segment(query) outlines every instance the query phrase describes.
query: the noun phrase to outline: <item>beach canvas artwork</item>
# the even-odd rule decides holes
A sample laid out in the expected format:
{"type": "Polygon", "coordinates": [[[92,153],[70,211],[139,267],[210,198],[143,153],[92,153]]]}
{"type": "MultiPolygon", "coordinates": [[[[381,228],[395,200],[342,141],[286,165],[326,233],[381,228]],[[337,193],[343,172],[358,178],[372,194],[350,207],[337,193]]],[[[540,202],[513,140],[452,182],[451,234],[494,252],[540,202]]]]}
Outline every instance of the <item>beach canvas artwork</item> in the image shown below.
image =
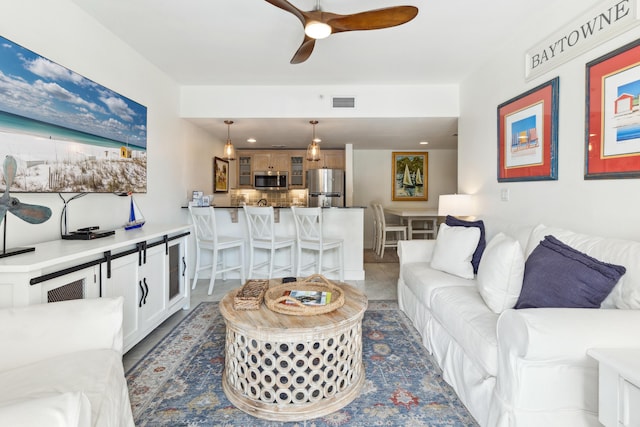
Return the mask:
{"type": "Polygon", "coordinates": [[[14,192],[147,192],[147,108],[7,39],[0,37],[0,159],[11,154],[18,162],[16,177],[10,190],[14,192]]]}

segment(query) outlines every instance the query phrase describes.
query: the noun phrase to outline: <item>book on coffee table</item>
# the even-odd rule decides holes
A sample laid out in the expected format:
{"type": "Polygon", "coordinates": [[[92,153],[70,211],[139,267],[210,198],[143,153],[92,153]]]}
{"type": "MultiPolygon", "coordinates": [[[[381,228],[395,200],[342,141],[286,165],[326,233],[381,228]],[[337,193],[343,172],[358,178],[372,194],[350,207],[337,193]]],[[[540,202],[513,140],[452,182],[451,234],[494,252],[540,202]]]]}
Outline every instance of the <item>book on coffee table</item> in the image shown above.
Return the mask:
{"type": "MultiPolygon", "coordinates": [[[[302,303],[306,305],[325,305],[331,303],[331,292],[295,290],[285,291],[284,295],[289,296],[296,299],[302,303]]],[[[292,304],[290,301],[285,301],[283,303],[292,304]]]]}

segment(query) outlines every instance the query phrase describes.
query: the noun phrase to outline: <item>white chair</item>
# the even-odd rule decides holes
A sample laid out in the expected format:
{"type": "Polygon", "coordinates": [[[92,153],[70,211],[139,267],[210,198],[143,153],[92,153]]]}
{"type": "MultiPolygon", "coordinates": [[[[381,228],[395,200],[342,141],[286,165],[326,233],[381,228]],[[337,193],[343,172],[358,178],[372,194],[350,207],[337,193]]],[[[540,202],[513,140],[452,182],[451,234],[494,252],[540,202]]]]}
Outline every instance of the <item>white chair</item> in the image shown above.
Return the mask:
{"type": "Polygon", "coordinates": [[[226,272],[239,270],[240,276],[241,284],[245,284],[244,256],[245,258],[245,238],[224,236],[219,235],[216,228],[215,215],[213,207],[196,207],[188,206],[195,229],[196,246],[197,244],[195,272],[193,280],[192,289],[195,289],[200,271],[210,269],[211,275],[209,284],[208,295],[212,295],[215,279],[217,274],[222,273],[223,280],[226,280],[226,272]],[[226,256],[230,249],[238,252],[239,263],[229,266],[226,262],[226,256]],[[212,251],[212,260],[211,264],[201,265],[202,251],[212,251]]]}
{"type": "Polygon", "coordinates": [[[384,251],[386,247],[397,247],[397,242],[400,240],[407,240],[407,226],[398,224],[387,224],[385,217],[384,210],[381,204],[375,204],[374,208],[377,213],[379,240],[378,250],[377,252],[381,259],[384,255],[384,251]],[[387,240],[387,233],[393,233],[395,240],[387,240]]]}
{"type": "Polygon", "coordinates": [[[378,254],[379,242],[379,237],[380,239],[378,228],[378,218],[377,209],[375,205],[376,204],[372,202],[370,205],[372,209],[373,215],[373,233],[372,248],[374,252],[374,253],[378,254]]]}
{"type": "Polygon", "coordinates": [[[318,207],[312,208],[307,208],[291,207],[296,228],[297,244],[297,276],[301,277],[301,272],[306,269],[313,268],[314,273],[321,274],[338,272],[340,282],[344,281],[344,264],[343,243],[343,239],[325,238],[323,232],[322,208],[318,207]],[[335,265],[326,268],[324,262],[326,260],[325,251],[335,251],[337,259],[335,265]],[[303,259],[304,251],[309,251],[314,252],[313,259],[310,263],[303,265],[303,259]]]}
{"type": "Polygon", "coordinates": [[[271,279],[275,273],[286,271],[290,271],[291,275],[295,275],[294,266],[294,252],[295,238],[287,236],[275,236],[274,207],[250,207],[245,205],[243,207],[246,217],[249,240],[249,278],[253,278],[254,269],[260,269],[266,266],[267,274],[267,278],[271,279]],[[290,250],[290,260],[288,264],[277,266],[275,264],[276,253],[281,250],[290,250]],[[267,260],[254,265],[257,250],[265,251],[267,255],[267,260]]]}
{"type": "Polygon", "coordinates": [[[429,219],[422,219],[418,220],[414,219],[413,224],[417,221],[424,223],[422,227],[412,227],[410,239],[414,239],[416,235],[423,236],[427,239],[435,239],[437,234],[437,218],[431,218],[429,219]]]}

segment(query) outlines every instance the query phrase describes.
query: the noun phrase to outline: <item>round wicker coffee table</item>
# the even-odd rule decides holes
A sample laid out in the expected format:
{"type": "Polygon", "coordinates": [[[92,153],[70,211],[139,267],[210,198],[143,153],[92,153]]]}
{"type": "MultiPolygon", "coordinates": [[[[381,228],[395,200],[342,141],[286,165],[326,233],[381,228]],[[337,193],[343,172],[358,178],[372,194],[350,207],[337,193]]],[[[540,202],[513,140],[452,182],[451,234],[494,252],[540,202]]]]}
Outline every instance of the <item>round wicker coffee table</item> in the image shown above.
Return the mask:
{"type": "MultiPolygon", "coordinates": [[[[281,421],[302,421],[329,414],[347,405],[359,395],[365,376],[362,360],[362,335],[361,322],[367,306],[367,298],[362,292],[347,284],[338,284],[344,290],[345,302],[343,306],[329,313],[306,316],[295,316],[273,312],[263,304],[259,310],[235,310],[233,304],[234,296],[239,289],[231,291],[222,299],[219,306],[226,323],[225,369],[223,375],[223,389],[227,397],[236,407],[249,414],[262,419],[281,421]]],[[[270,285],[280,284],[280,280],[271,280],[270,285]]]]}

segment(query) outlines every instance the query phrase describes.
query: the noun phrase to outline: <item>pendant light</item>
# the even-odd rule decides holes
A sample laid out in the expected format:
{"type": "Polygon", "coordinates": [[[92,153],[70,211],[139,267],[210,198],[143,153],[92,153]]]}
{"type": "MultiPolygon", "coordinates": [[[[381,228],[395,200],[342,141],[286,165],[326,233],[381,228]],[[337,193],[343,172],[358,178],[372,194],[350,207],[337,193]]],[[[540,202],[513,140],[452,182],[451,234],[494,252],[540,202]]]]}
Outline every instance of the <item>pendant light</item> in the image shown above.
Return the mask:
{"type": "Polygon", "coordinates": [[[320,161],[320,148],[318,142],[321,140],[318,138],[316,138],[315,129],[316,124],[318,124],[318,120],[311,120],[310,123],[313,127],[313,134],[311,143],[308,145],[307,150],[306,159],[309,161],[320,161]]]}
{"type": "Polygon", "coordinates": [[[234,122],[230,120],[226,120],[223,122],[227,125],[228,129],[228,135],[226,143],[224,147],[224,151],[223,158],[227,160],[234,160],[236,159],[235,150],[230,138],[230,125],[234,123],[234,122]]]}

